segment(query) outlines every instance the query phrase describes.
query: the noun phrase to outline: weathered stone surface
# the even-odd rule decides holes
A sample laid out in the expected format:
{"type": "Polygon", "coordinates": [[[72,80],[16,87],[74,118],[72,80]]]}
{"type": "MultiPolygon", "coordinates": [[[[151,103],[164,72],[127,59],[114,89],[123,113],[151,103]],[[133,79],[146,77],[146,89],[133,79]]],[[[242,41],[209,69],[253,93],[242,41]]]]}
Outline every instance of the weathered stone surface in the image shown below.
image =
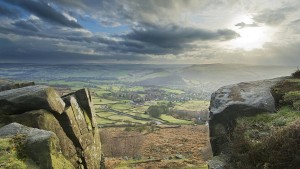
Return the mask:
{"type": "Polygon", "coordinates": [[[101,150],[100,138],[98,129],[97,125],[93,124],[96,121],[95,118],[93,106],[91,102],[91,97],[89,92],[87,89],[83,89],[71,94],[66,96],[62,99],[66,102],[66,107],[65,112],[61,114],[59,119],[60,123],[67,132],[68,136],[73,140],[74,144],[77,148],[78,154],[82,154],[82,159],[84,167],[90,169],[96,169],[100,168],[101,150]]]}
{"type": "Polygon", "coordinates": [[[70,138],[74,138],[74,142],[76,142],[76,146],[82,153],[83,164],[84,164],[86,168],[91,168],[95,169],[100,167],[101,152],[101,148],[100,139],[98,128],[96,124],[94,109],[91,100],[91,96],[88,89],[82,89],[77,91],[73,94],[67,95],[63,99],[66,103],[67,107],[65,110],[65,112],[60,115],[60,118],[62,126],[69,131],[68,134],[70,138]]]}
{"type": "Polygon", "coordinates": [[[67,106],[70,106],[72,110],[73,114],[75,118],[75,121],[77,124],[81,134],[84,134],[88,132],[88,125],[86,121],[84,113],[78,103],[76,99],[73,95],[67,96],[69,97],[64,98],[65,103],[66,101],[67,106]]]}
{"type": "Polygon", "coordinates": [[[84,89],[79,90],[75,92],[75,96],[77,100],[81,106],[83,110],[84,111],[86,112],[88,116],[91,121],[92,127],[97,127],[97,123],[95,117],[94,109],[90,92],[88,89],[84,88],[84,89]]]}
{"type": "Polygon", "coordinates": [[[212,148],[214,155],[218,155],[221,151],[226,152],[227,143],[231,138],[231,132],[233,131],[236,122],[235,119],[240,116],[252,116],[264,112],[276,112],[275,102],[273,97],[271,93],[271,88],[284,78],[277,78],[275,79],[266,80],[250,82],[245,82],[237,84],[230,85],[222,87],[212,94],[209,109],[211,118],[209,122],[210,135],[212,148]]]}
{"type": "Polygon", "coordinates": [[[212,94],[210,106],[210,110],[214,115],[220,113],[224,112],[229,106],[237,106],[241,105],[247,107],[259,109],[271,112],[273,112],[276,110],[275,107],[274,99],[271,93],[271,87],[275,85],[278,82],[282,80],[282,78],[275,79],[265,80],[260,81],[248,82],[244,82],[237,84],[230,85],[222,87],[212,94]]]}
{"type": "Polygon", "coordinates": [[[61,98],[54,89],[46,86],[30,86],[26,87],[0,92],[0,125],[9,122],[17,122],[29,126],[54,132],[59,140],[59,151],[61,151],[64,157],[71,162],[74,168],[95,169],[100,168],[101,150],[100,138],[98,128],[96,124],[95,115],[90,93],[88,89],[83,89],[67,95],[61,98]]]}
{"type": "Polygon", "coordinates": [[[64,128],[64,129],[69,136],[73,141],[75,138],[79,138],[81,134],[77,121],[75,118],[75,116],[72,108],[71,106],[66,108],[64,113],[62,114],[61,115],[59,119],[61,123],[64,128]]]}
{"type": "Polygon", "coordinates": [[[67,136],[65,132],[57,120],[52,113],[42,109],[40,110],[35,110],[23,113],[24,114],[17,115],[13,115],[9,116],[9,117],[12,122],[16,122],[29,127],[37,128],[45,130],[54,132],[57,136],[59,138],[59,142],[61,149],[63,155],[75,166],[77,166],[77,154],[76,149],[72,141],[67,136]]]}
{"type": "Polygon", "coordinates": [[[64,112],[65,104],[56,91],[52,88],[47,86],[37,85],[35,86],[29,86],[16,89],[9,90],[0,92],[0,111],[10,114],[18,114],[22,113],[26,111],[41,109],[43,109],[54,112],[60,113],[64,112]]]}
{"type": "Polygon", "coordinates": [[[1,128],[0,129],[0,137],[8,137],[20,134],[25,135],[25,147],[26,153],[40,168],[45,169],[70,169],[74,168],[70,162],[61,154],[58,137],[52,132],[33,128],[30,128],[17,123],[12,123],[1,128]]]}

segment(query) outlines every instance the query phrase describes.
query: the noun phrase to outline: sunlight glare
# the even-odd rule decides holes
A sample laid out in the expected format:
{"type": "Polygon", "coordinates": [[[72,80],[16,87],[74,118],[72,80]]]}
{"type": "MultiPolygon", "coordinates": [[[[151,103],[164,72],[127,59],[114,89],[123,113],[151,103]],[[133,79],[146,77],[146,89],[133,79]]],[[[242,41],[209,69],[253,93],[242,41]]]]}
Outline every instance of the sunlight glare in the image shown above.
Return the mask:
{"type": "Polygon", "coordinates": [[[263,45],[267,42],[271,40],[272,30],[270,27],[263,25],[250,26],[255,23],[254,22],[253,20],[250,16],[246,15],[241,15],[234,19],[233,23],[234,27],[230,28],[240,34],[240,37],[237,38],[229,41],[225,43],[225,47],[227,48],[234,49],[241,48],[239,49],[250,50],[259,48],[263,48],[263,45]],[[242,22],[246,24],[246,26],[244,27],[235,26],[238,23],[242,23],[242,22]]]}

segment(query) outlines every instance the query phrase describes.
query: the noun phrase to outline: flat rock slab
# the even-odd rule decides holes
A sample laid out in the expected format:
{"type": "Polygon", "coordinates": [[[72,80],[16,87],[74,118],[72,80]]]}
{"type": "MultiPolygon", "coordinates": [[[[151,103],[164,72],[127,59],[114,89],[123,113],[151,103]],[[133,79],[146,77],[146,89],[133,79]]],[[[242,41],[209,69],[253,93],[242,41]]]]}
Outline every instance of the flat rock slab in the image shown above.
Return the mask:
{"type": "Polygon", "coordinates": [[[0,92],[0,111],[7,114],[18,114],[22,113],[26,111],[34,110],[43,109],[53,112],[56,112],[60,114],[64,111],[65,107],[65,104],[56,91],[52,88],[47,86],[40,85],[37,85],[33,86],[29,86],[0,92]]]}

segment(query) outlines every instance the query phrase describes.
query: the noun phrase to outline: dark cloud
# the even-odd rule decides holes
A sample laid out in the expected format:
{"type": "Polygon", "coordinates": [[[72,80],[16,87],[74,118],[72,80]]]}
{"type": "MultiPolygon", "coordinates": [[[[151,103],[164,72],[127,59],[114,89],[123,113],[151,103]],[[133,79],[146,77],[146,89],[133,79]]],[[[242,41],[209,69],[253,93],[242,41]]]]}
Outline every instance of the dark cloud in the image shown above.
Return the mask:
{"type": "Polygon", "coordinates": [[[9,62],[36,63],[67,63],[90,62],[113,61],[121,60],[136,61],[141,61],[147,59],[143,56],[139,55],[131,55],[116,53],[111,53],[105,52],[107,53],[103,55],[95,54],[88,54],[55,50],[52,45],[49,45],[48,41],[40,40],[36,42],[32,42],[27,44],[22,42],[15,43],[5,39],[0,38],[0,42],[1,46],[0,51],[1,55],[0,58],[2,61],[9,62]]]}
{"type": "Polygon", "coordinates": [[[257,22],[261,23],[265,23],[269,25],[276,25],[280,24],[284,21],[286,20],[286,15],[291,12],[295,11],[295,8],[291,7],[284,7],[286,8],[281,8],[274,10],[270,10],[270,9],[262,11],[260,14],[256,15],[253,19],[257,22]]]}
{"type": "Polygon", "coordinates": [[[238,23],[234,26],[238,26],[240,30],[241,29],[242,29],[246,27],[258,27],[258,24],[257,23],[247,24],[243,22],[239,22],[241,23],[238,23]]]}
{"type": "Polygon", "coordinates": [[[129,34],[125,35],[125,38],[132,40],[138,41],[149,44],[164,48],[177,48],[187,43],[191,43],[196,41],[219,40],[228,40],[236,38],[240,35],[235,32],[228,29],[222,29],[214,31],[207,30],[203,29],[187,27],[180,27],[175,25],[171,25],[164,27],[160,26],[152,25],[152,27],[144,27],[135,29],[129,34]]]}
{"type": "Polygon", "coordinates": [[[18,26],[17,27],[19,28],[29,30],[34,32],[38,32],[39,30],[39,28],[33,23],[29,21],[21,20],[16,22],[12,25],[18,26]]]}
{"type": "Polygon", "coordinates": [[[8,6],[4,4],[0,3],[0,16],[11,17],[16,18],[20,16],[20,11],[18,9],[11,7],[8,6]]]}
{"type": "MultiPolygon", "coordinates": [[[[232,12],[223,16],[222,10],[233,11],[242,6],[249,10],[251,4],[256,6],[255,11],[247,12],[257,14],[253,19],[255,23],[249,24],[242,22],[235,24],[239,28],[264,26],[264,23],[282,30],[290,30],[285,35],[294,35],[293,40],[298,41],[297,35],[300,31],[299,25],[300,21],[294,17],[292,23],[290,14],[298,8],[287,8],[287,4],[281,5],[283,8],[265,10],[267,6],[258,2],[244,3],[234,0],[223,1],[195,0],[113,0],[0,0],[0,46],[0,60],[15,60],[21,62],[43,62],[62,63],[111,60],[120,60],[141,61],[154,59],[174,58],[185,61],[185,57],[211,59],[215,55],[219,54],[221,58],[226,51],[235,52],[234,50],[220,48],[224,41],[229,41],[238,37],[238,33],[225,27],[229,18],[241,14],[232,12]],[[117,27],[116,31],[106,31],[111,27],[117,27]],[[87,30],[71,18],[76,18],[87,30]],[[284,29],[286,25],[289,29],[284,29]],[[284,22],[289,24],[280,24],[284,22]]],[[[276,50],[281,47],[260,49],[261,53],[273,54],[272,51],[279,53],[278,58],[287,52],[289,57],[297,61],[297,55],[292,54],[299,52],[296,46],[292,48],[285,47],[290,51],[276,50]]],[[[237,58],[245,53],[237,52],[237,58]]]]}
{"type": "Polygon", "coordinates": [[[38,16],[39,17],[44,19],[50,22],[64,26],[75,28],[82,28],[82,26],[76,22],[67,18],[62,14],[58,11],[53,8],[46,3],[42,1],[37,1],[29,0],[23,1],[25,0],[5,0],[5,2],[15,5],[19,6],[19,7],[24,9],[31,13],[32,13],[38,16]]]}

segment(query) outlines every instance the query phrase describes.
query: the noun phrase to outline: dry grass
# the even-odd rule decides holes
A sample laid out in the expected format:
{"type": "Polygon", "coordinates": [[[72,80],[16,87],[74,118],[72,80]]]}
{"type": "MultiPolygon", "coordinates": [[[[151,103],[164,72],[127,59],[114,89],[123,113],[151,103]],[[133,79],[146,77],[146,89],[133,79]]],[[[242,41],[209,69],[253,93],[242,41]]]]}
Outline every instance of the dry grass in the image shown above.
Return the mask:
{"type": "MultiPolygon", "coordinates": [[[[141,155],[140,160],[155,159],[162,159],[162,161],[160,162],[140,163],[136,164],[130,160],[126,161],[119,158],[108,158],[104,161],[106,161],[106,167],[119,168],[116,166],[123,166],[120,168],[134,168],[138,169],[149,168],[199,168],[204,165],[206,160],[208,160],[211,156],[211,151],[209,141],[208,130],[208,126],[201,126],[203,125],[196,126],[186,125],[179,128],[167,128],[156,130],[154,132],[143,135],[143,143],[141,149],[141,155]],[[180,155],[183,156],[183,159],[176,159],[176,155],[180,155]]],[[[105,128],[101,130],[111,135],[116,136],[121,132],[125,132],[123,128],[105,128]]],[[[107,141],[105,146],[103,143],[104,150],[107,145],[107,141]]],[[[105,154],[106,158],[108,156],[105,154]]]]}

